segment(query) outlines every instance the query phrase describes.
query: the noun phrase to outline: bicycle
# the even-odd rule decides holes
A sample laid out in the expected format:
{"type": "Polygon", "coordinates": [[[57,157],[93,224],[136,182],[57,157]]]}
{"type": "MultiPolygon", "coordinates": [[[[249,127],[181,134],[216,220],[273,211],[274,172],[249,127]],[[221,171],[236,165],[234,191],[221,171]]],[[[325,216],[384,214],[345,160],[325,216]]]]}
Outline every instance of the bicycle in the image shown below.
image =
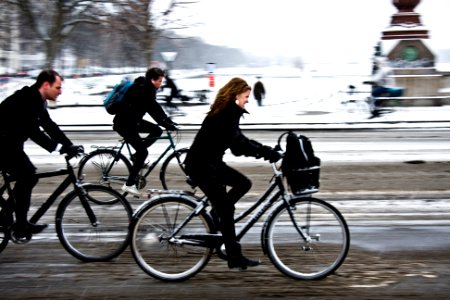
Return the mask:
{"type": "MultiPolygon", "coordinates": [[[[91,146],[96,149],[81,159],[78,174],[79,178],[84,178],[84,181],[109,186],[117,190],[121,188],[126,181],[130,172],[132,166],[131,162],[132,152],[132,148],[124,139],[120,139],[117,145],[109,147],[97,146],[91,146]],[[122,152],[127,151],[129,159],[122,152]]],[[[167,130],[167,134],[159,137],[149,139],[168,140],[168,145],[151,165],[146,164],[142,170],[137,184],[139,189],[144,188],[147,183],[146,179],[164,157],[166,157],[161,166],[159,176],[163,189],[182,189],[193,192],[193,187],[185,182],[187,178],[184,168],[184,160],[189,148],[183,148],[177,149],[174,139],[171,132],[167,130]],[[167,155],[171,150],[171,154],[167,155]]]]}
{"type": "MultiPolygon", "coordinates": [[[[130,236],[128,228],[132,215],[132,208],[126,199],[118,192],[105,186],[89,184],[84,184],[78,179],[70,162],[71,157],[65,155],[66,168],[54,171],[40,172],[35,175],[39,178],[48,178],[67,175],[61,183],[36,211],[30,219],[30,223],[37,223],[40,219],[72,183],[73,189],[64,196],[57,207],[55,218],[55,229],[60,242],[67,252],[79,260],[86,262],[108,261],[118,256],[125,250],[129,243],[130,236]]],[[[0,188],[0,253],[4,250],[10,240],[21,244],[29,242],[32,238],[31,233],[21,238],[15,234],[14,212],[15,201],[12,186],[14,178],[4,171],[0,171],[4,182],[0,188]]],[[[84,152],[80,148],[78,153],[84,152]]]]}
{"type": "MultiPolygon", "coordinates": [[[[267,255],[272,263],[281,273],[298,280],[311,280],[324,278],[339,268],[346,258],[350,244],[350,235],[346,221],[339,211],[327,202],[311,196],[318,191],[319,166],[298,170],[299,178],[309,175],[318,178],[307,178],[308,185],[300,190],[294,190],[293,186],[285,187],[285,179],[280,168],[272,162],[273,176],[268,187],[254,204],[242,211],[235,219],[235,223],[243,226],[236,227],[238,240],[242,239],[264,214],[270,210],[269,214],[264,221],[261,233],[261,244],[263,252],[267,255]],[[243,220],[249,216],[243,225],[243,220]]],[[[184,281],[199,273],[207,264],[213,255],[226,260],[222,237],[208,210],[208,200],[206,196],[200,197],[181,191],[149,190],[149,194],[156,194],[144,203],[135,211],[130,225],[131,237],[130,246],[134,260],[146,274],[163,281],[184,281]]],[[[279,138],[277,150],[282,151],[279,138]]]]}

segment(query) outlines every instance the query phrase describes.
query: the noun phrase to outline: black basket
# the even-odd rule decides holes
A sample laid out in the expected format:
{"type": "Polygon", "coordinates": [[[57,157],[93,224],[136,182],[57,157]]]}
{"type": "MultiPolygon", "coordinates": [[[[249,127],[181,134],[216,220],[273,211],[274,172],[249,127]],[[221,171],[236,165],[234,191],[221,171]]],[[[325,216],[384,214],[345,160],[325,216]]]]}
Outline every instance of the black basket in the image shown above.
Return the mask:
{"type": "Polygon", "coordinates": [[[318,165],[309,167],[295,170],[291,170],[285,173],[284,175],[291,190],[293,194],[297,195],[305,193],[317,192],[320,185],[319,181],[320,173],[320,165],[318,165]]]}

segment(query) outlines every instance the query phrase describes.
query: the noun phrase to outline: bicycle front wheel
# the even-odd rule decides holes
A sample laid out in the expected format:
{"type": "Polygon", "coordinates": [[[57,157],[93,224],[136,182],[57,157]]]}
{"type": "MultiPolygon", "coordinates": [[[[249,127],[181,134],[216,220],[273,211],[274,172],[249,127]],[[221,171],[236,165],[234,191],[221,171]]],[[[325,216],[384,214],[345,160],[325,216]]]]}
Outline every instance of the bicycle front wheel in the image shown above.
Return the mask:
{"type": "Polygon", "coordinates": [[[184,162],[186,156],[188,152],[188,148],[183,148],[174,151],[163,163],[160,170],[160,178],[163,188],[167,190],[180,190],[190,192],[194,192],[194,188],[187,182],[187,176],[185,171],[184,162]]]}
{"type": "Polygon", "coordinates": [[[265,231],[265,239],[266,250],[271,261],[280,272],[295,279],[306,280],[311,280],[323,278],[336,270],[344,261],[348,253],[350,242],[349,230],[345,220],[338,210],[328,203],[319,199],[297,197],[290,200],[290,206],[282,205],[278,206],[268,218],[267,227],[265,231]],[[303,232],[303,238],[299,231],[303,232]]]}
{"type": "Polygon", "coordinates": [[[122,154],[110,149],[98,149],[86,155],[80,162],[78,173],[78,177],[85,182],[95,184],[99,184],[110,187],[116,190],[120,190],[123,185],[126,181],[130,173],[131,168],[131,164],[127,158],[122,154]]]}
{"type": "Polygon", "coordinates": [[[79,194],[75,191],[70,192],[61,202],[57,209],[55,226],[58,237],[62,245],[70,254],[79,259],[86,262],[101,261],[108,261],[120,255],[125,249],[129,243],[129,225],[132,215],[132,208],[125,198],[118,192],[108,187],[97,185],[84,185],[82,188],[84,192],[79,194]],[[89,207],[95,219],[91,219],[88,215],[89,207]],[[83,199],[85,204],[88,208],[83,205],[83,199]]]}
{"type": "Polygon", "coordinates": [[[157,279],[164,281],[183,281],[193,276],[202,270],[209,261],[212,251],[208,246],[201,246],[199,242],[192,239],[187,239],[187,234],[203,235],[211,232],[209,221],[204,213],[196,214],[197,203],[185,198],[168,195],[148,201],[146,206],[139,210],[134,216],[131,228],[131,251],[136,262],[144,272],[157,279]],[[187,220],[181,229],[178,227],[187,220]],[[174,230],[181,230],[174,235],[174,230]]]}

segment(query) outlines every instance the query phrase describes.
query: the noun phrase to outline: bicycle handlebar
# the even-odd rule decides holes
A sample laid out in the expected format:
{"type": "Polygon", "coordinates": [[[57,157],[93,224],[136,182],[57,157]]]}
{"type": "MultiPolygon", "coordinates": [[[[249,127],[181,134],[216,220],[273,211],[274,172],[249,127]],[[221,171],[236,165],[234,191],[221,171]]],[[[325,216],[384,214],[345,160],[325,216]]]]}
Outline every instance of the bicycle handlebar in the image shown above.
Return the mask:
{"type": "Polygon", "coordinates": [[[75,154],[73,154],[65,153],[64,158],[65,156],[66,161],[68,161],[73,158],[76,157],[80,156],[85,153],[84,148],[82,145],[77,145],[75,150],[75,154]]]}

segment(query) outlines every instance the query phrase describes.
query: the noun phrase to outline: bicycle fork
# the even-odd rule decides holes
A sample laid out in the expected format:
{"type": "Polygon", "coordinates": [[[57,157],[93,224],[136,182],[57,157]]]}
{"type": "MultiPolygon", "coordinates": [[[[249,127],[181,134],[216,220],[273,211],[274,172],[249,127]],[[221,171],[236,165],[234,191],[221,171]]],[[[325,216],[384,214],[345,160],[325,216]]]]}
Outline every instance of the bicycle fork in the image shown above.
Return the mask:
{"type": "Polygon", "coordinates": [[[92,226],[97,227],[98,225],[98,221],[94,212],[89,204],[88,200],[90,197],[86,190],[80,185],[82,184],[77,183],[76,185],[75,183],[75,188],[79,196],[80,201],[89,219],[92,226]]]}
{"type": "Polygon", "coordinates": [[[306,251],[312,250],[312,248],[310,244],[312,240],[319,241],[320,239],[320,234],[316,234],[312,236],[308,233],[311,227],[310,221],[311,223],[311,207],[308,203],[305,216],[305,225],[301,226],[300,227],[298,223],[295,219],[293,212],[294,210],[298,210],[296,206],[291,204],[287,204],[287,210],[292,223],[294,227],[306,244],[302,246],[302,249],[306,251]]]}

